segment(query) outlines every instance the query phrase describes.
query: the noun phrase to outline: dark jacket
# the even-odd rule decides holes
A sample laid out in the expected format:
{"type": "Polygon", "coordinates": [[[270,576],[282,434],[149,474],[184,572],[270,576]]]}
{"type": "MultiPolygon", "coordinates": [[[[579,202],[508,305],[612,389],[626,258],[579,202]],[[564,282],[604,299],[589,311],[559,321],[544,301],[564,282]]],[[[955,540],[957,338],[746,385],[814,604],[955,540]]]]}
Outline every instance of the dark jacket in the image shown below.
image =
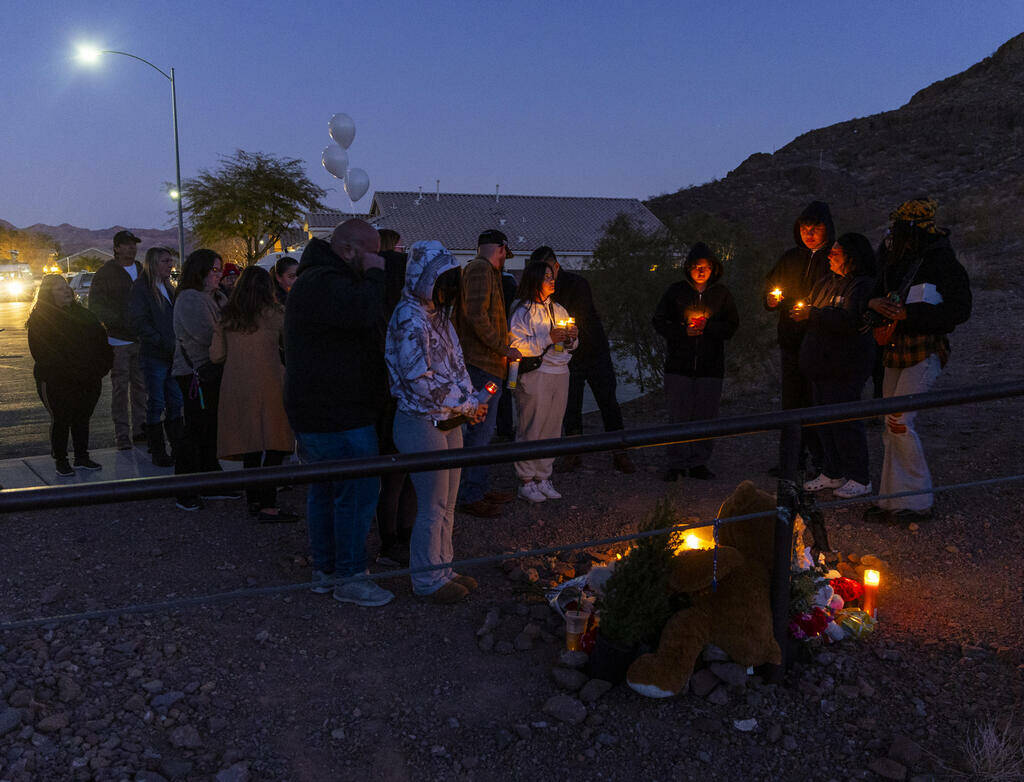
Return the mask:
{"type": "Polygon", "coordinates": [[[394,250],[382,250],[379,254],[385,261],[385,314],[388,321],[401,297],[405,284],[406,270],[408,255],[394,250]]]}
{"type": "Polygon", "coordinates": [[[132,332],[137,335],[140,346],[140,355],[171,363],[174,355],[175,341],[172,303],[162,295],[154,293],[145,274],[141,274],[132,286],[128,303],[129,321],[132,332]]]}
{"type": "Polygon", "coordinates": [[[783,300],[778,306],[778,343],[783,350],[798,351],[807,326],[807,321],[799,322],[790,318],[787,313],[798,300],[806,300],[816,282],[830,273],[828,258],[829,252],[836,238],[834,223],[828,205],[818,200],[808,205],[794,223],[794,235],[796,246],[785,252],[768,274],[763,293],[763,300],[768,310],[768,292],[777,288],[783,291],[783,300]],[[826,241],[821,248],[813,252],[804,245],[801,239],[799,226],[801,221],[808,218],[825,224],[827,231],[826,241]]]}
{"type": "MultiPolygon", "coordinates": [[[[911,288],[927,283],[933,284],[943,300],[938,304],[919,302],[906,305],[907,318],[897,325],[896,334],[934,334],[945,335],[953,332],[956,326],[969,319],[972,308],[972,295],[967,272],[957,259],[948,238],[948,232],[940,235],[922,249],[923,260],[911,282],[911,288]]],[[[895,262],[889,252],[882,251],[879,260],[881,270],[873,292],[873,297],[880,297],[900,287],[917,255],[895,262]]]]}
{"type": "Polygon", "coordinates": [[[722,276],[722,264],[715,259],[712,263],[712,272],[704,291],[698,291],[689,276],[687,263],[685,279],[670,286],[659,302],[652,320],[655,330],[667,340],[665,372],[690,377],[713,377],[720,378],[724,376],[724,343],[735,334],[739,322],[737,309],[730,292],[726,286],[717,282],[722,276]],[[708,318],[701,336],[687,336],[687,326],[690,319],[702,316],[708,318]]]}
{"type": "Polygon", "coordinates": [[[288,295],[284,328],[286,363],[285,406],[292,429],[302,433],[336,432],[374,425],[388,397],[386,368],[384,360],[385,316],[385,273],[374,268],[360,274],[333,252],[326,240],[312,239],[302,254],[296,281],[288,295]]]}
{"type": "Polygon", "coordinates": [[[862,319],[875,281],[871,276],[845,277],[830,273],[816,284],[808,296],[806,304],[810,307],[806,331],[800,348],[799,361],[801,372],[811,380],[826,379],[857,381],[858,377],[864,381],[873,369],[876,346],[871,333],[861,333],[862,319]]]}
{"type": "Polygon", "coordinates": [[[552,297],[553,301],[563,306],[574,320],[578,330],[579,348],[574,352],[569,371],[584,369],[595,364],[602,358],[610,358],[610,346],[603,324],[594,304],[591,288],[588,281],[582,276],[561,268],[559,272],[554,293],[552,297]]]}
{"type": "Polygon", "coordinates": [[[27,330],[29,348],[35,363],[33,371],[34,376],[38,381],[77,384],[95,383],[109,372],[113,361],[113,351],[107,340],[107,333],[94,314],[78,303],[73,303],[69,308],[61,308],[48,304],[38,304],[28,319],[27,330]]]}
{"type": "MultiPolygon", "coordinates": [[[[118,261],[110,259],[94,275],[89,293],[88,307],[104,326],[109,337],[127,341],[135,341],[137,337],[130,327],[128,315],[128,302],[133,281],[130,275],[118,261]]],[[[142,275],[142,265],[135,261],[136,279],[142,275]]]]}
{"type": "Polygon", "coordinates": [[[273,273],[271,273],[274,291],[274,295],[277,302],[283,307],[285,307],[287,302],[288,291],[281,286],[274,277],[273,273]]]}

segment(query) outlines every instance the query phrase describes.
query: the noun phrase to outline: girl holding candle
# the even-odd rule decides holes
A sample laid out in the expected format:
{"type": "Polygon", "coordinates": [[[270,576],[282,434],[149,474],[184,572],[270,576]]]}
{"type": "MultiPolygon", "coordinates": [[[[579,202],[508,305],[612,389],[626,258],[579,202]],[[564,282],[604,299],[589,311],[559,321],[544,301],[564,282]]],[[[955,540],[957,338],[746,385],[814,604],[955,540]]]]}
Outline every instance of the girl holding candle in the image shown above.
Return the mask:
{"type": "MultiPolygon", "coordinates": [[[[871,333],[861,333],[862,318],[874,285],[875,259],[870,242],[862,234],[846,233],[835,242],[829,253],[830,273],[815,284],[808,296],[806,306],[793,311],[791,318],[807,325],[800,352],[800,370],[811,380],[813,405],[858,401],[874,364],[875,346],[871,333]]],[[[805,489],[816,492],[830,487],[838,497],[849,498],[870,493],[869,464],[864,421],[838,422],[816,427],[811,431],[819,439],[823,460],[820,475],[804,484],[805,489]]]]}
{"type": "MultiPolygon", "coordinates": [[[[440,428],[436,423],[465,415],[477,423],[487,415],[488,405],[477,401],[458,337],[451,320],[451,311],[459,299],[460,265],[439,241],[418,241],[411,246],[406,271],[406,286],[388,324],[385,355],[391,392],[397,404],[393,430],[394,443],[400,453],[462,449],[463,441],[462,427],[440,428]]],[[[409,545],[410,567],[416,568],[428,565],[449,563],[453,560],[452,533],[461,469],[453,469],[411,473],[418,506],[409,545]]],[[[443,604],[458,602],[477,586],[476,580],[446,568],[411,575],[414,593],[443,604]]]]}
{"type": "MultiPolygon", "coordinates": [[[[555,288],[555,273],[545,261],[533,261],[524,271],[512,309],[510,328],[510,345],[520,351],[524,358],[541,357],[540,367],[524,374],[521,367],[515,395],[519,416],[516,441],[554,439],[560,435],[568,397],[569,381],[569,363],[578,344],[578,331],[564,307],[550,300],[555,288]]],[[[550,482],[554,458],[515,462],[515,468],[521,483],[517,496],[533,504],[562,497],[550,482]]]]}
{"type": "MultiPolygon", "coordinates": [[[[674,423],[717,418],[722,391],[724,374],[724,344],[738,329],[738,313],[732,296],[727,287],[719,282],[723,271],[722,264],[706,244],[699,242],[692,247],[684,264],[684,280],[673,284],[661,298],[652,320],[654,328],[667,340],[665,372],[665,390],[670,421],[674,423]]],[[[680,475],[706,480],[715,477],[707,465],[713,450],[713,439],[669,447],[669,467],[662,478],[674,482],[680,475]]]]}

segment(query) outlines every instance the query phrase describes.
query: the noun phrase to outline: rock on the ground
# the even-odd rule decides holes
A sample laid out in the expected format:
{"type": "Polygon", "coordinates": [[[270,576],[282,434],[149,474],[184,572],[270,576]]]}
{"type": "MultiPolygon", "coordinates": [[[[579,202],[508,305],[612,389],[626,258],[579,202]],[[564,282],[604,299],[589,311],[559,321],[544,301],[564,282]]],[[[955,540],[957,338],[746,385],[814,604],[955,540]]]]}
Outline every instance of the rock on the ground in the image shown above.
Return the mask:
{"type": "Polygon", "coordinates": [[[694,695],[701,698],[707,697],[716,686],[721,682],[710,669],[705,668],[697,671],[691,675],[689,683],[690,688],[694,695]]]}
{"type": "Polygon", "coordinates": [[[180,748],[191,748],[200,747],[202,743],[197,729],[191,725],[180,725],[172,730],[169,737],[170,743],[174,746],[180,748]]]}
{"type": "Polygon", "coordinates": [[[869,764],[868,768],[883,779],[894,780],[901,782],[906,779],[907,771],[906,767],[891,758],[885,757],[881,757],[874,760],[869,764]]]}
{"type": "Polygon", "coordinates": [[[577,669],[581,669],[587,664],[589,657],[585,652],[565,650],[560,653],[558,664],[563,667],[577,669]]]}
{"type": "Polygon", "coordinates": [[[922,748],[915,742],[907,736],[900,735],[896,735],[893,740],[888,752],[888,757],[904,765],[910,767],[915,766],[921,759],[923,752],[922,748]]]}
{"type": "Polygon", "coordinates": [[[216,782],[249,782],[250,779],[249,766],[248,762],[238,762],[223,770],[218,773],[215,778],[216,782]]]}
{"type": "Polygon", "coordinates": [[[551,669],[551,675],[557,685],[562,688],[567,690],[574,691],[580,690],[588,681],[588,677],[582,671],[557,666],[551,669]]]}
{"type": "Polygon", "coordinates": [[[543,707],[545,713],[561,721],[571,725],[577,725],[583,722],[587,716],[587,708],[576,698],[565,694],[553,696],[546,701],[543,707]]]}
{"type": "Polygon", "coordinates": [[[747,669],[743,666],[733,662],[714,662],[709,665],[709,668],[716,677],[726,683],[733,686],[742,686],[746,684],[747,678],[747,669]]]}
{"type": "Polygon", "coordinates": [[[21,722],[21,713],[18,709],[6,708],[0,709],[0,736],[3,736],[16,728],[21,722]]]}
{"type": "Polygon", "coordinates": [[[580,690],[579,697],[582,702],[586,704],[594,703],[612,688],[612,683],[601,679],[591,679],[580,690]]]}
{"type": "Polygon", "coordinates": [[[729,696],[725,686],[719,685],[707,695],[706,700],[711,703],[722,706],[727,705],[729,701],[729,696]]]}

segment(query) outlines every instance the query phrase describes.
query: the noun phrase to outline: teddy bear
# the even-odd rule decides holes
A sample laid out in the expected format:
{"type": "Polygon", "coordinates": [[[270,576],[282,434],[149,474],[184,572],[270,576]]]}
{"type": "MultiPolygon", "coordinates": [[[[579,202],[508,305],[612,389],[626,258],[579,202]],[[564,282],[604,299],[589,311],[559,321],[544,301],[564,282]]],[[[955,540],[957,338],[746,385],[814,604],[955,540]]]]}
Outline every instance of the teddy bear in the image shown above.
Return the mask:
{"type": "MultiPolygon", "coordinates": [[[[717,558],[717,588],[712,589],[714,550],[684,550],[674,556],[669,582],[673,594],[686,593],[691,597],[690,606],[674,614],[664,626],[656,651],[638,657],[627,670],[627,682],[632,689],[645,696],[659,698],[675,695],[687,685],[697,658],[706,645],[713,644],[726,652],[732,660],[743,665],[781,664],[781,651],[774,636],[770,597],[770,578],[776,517],[771,516],[720,525],[717,558]]],[[[743,481],[723,504],[719,512],[720,518],[773,510],[777,507],[775,497],[758,489],[751,481],[743,481]]]]}

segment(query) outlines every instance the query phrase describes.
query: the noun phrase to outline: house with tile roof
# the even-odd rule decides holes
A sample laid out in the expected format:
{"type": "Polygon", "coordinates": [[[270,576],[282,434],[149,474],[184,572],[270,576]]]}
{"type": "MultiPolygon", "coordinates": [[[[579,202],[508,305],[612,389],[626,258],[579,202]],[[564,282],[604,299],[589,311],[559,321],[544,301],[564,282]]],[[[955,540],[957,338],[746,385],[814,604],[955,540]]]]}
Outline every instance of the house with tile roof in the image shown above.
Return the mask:
{"type": "Polygon", "coordinates": [[[403,244],[407,247],[417,240],[436,239],[442,242],[461,263],[475,258],[477,237],[484,229],[495,228],[504,232],[515,255],[506,265],[511,269],[522,269],[532,250],[541,245],[552,246],[564,267],[578,269],[586,267],[609,222],[623,212],[644,229],[655,232],[664,226],[638,199],[614,198],[433,193],[393,191],[377,191],[367,215],[329,211],[310,213],[304,226],[309,237],[327,238],[338,224],[350,218],[360,218],[379,228],[389,228],[401,234],[403,244]]]}

